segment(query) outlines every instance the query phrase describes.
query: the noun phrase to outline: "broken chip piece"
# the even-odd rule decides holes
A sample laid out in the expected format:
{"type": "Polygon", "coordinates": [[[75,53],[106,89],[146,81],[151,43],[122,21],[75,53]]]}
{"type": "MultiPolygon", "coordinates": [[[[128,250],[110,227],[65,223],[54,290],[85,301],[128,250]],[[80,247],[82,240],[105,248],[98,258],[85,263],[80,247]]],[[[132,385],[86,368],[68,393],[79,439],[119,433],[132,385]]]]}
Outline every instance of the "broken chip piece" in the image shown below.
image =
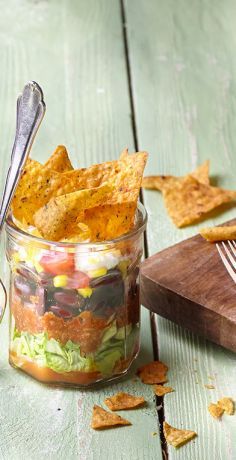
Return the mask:
{"type": "Polygon", "coordinates": [[[208,406],[208,410],[209,412],[214,418],[219,419],[221,418],[224,412],[224,409],[217,404],[213,403],[210,403],[208,406]]]}
{"type": "Polygon", "coordinates": [[[170,425],[166,422],[164,422],[163,425],[163,429],[165,438],[168,444],[172,445],[177,448],[178,447],[180,447],[188,442],[197,436],[197,433],[193,431],[189,430],[184,430],[175,428],[170,425]]]}
{"type": "Polygon", "coordinates": [[[141,367],[137,370],[137,375],[139,376],[143,383],[148,384],[158,384],[167,382],[166,373],[168,369],[168,368],[165,364],[160,361],[153,361],[141,367]]]}
{"type": "Polygon", "coordinates": [[[130,425],[132,423],[127,420],[116,414],[108,412],[99,406],[94,404],[93,411],[91,425],[92,429],[104,429],[121,426],[130,425]]]}
{"type": "Polygon", "coordinates": [[[104,403],[108,406],[109,409],[113,411],[120,410],[133,409],[144,405],[146,401],[145,400],[142,396],[134,396],[130,394],[122,392],[120,392],[110,397],[105,399],[104,403]]]}
{"type": "Polygon", "coordinates": [[[210,390],[211,389],[215,389],[215,386],[211,384],[204,384],[204,387],[210,390]]]}
{"type": "Polygon", "coordinates": [[[233,415],[234,413],[235,408],[234,405],[234,400],[233,402],[232,398],[225,397],[219,400],[218,399],[217,405],[224,410],[225,413],[229,415],[233,415]]]}
{"type": "Polygon", "coordinates": [[[158,384],[154,386],[154,392],[156,395],[161,397],[165,395],[166,394],[173,392],[174,392],[174,389],[172,387],[160,385],[158,385],[158,384]]]}
{"type": "Polygon", "coordinates": [[[222,241],[227,240],[232,240],[236,239],[236,227],[235,225],[233,226],[222,226],[206,228],[202,228],[199,232],[203,238],[210,242],[222,241]]]}

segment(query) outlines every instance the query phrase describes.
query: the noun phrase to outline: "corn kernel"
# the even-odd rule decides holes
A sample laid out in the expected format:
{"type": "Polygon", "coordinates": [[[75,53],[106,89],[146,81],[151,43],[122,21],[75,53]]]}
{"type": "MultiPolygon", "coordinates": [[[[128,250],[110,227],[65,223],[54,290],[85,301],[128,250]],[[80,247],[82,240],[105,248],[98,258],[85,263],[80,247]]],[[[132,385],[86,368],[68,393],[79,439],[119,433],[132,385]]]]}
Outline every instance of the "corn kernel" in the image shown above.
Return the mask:
{"type": "Polygon", "coordinates": [[[44,271],[43,268],[38,261],[35,260],[34,263],[34,265],[38,273],[40,273],[44,271]]]}
{"type": "Polygon", "coordinates": [[[12,261],[16,264],[20,262],[21,260],[21,258],[18,252],[15,252],[12,256],[12,261]]]}
{"type": "Polygon", "coordinates": [[[107,271],[107,268],[106,267],[102,267],[98,269],[91,270],[88,272],[88,276],[91,278],[95,278],[106,275],[107,271]]]}
{"type": "Polygon", "coordinates": [[[81,288],[77,290],[79,294],[83,296],[84,298],[88,298],[92,295],[93,289],[89,287],[85,288],[81,288]]]}
{"type": "Polygon", "coordinates": [[[128,259],[124,259],[119,262],[118,267],[121,272],[123,276],[124,279],[127,275],[127,270],[130,264],[130,260],[128,259]]]}
{"type": "Polygon", "coordinates": [[[67,275],[58,275],[54,277],[53,281],[54,287],[65,287],[67,285],[68,277],[67,275]]]}

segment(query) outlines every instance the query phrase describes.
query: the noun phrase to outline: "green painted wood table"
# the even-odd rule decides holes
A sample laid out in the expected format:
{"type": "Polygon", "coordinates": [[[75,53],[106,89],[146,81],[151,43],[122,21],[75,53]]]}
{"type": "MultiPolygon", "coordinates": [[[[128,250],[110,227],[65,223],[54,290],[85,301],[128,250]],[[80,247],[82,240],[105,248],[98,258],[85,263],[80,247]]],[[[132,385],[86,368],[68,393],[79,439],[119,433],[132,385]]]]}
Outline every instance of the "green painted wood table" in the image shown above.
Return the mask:
{"type": "MultiPolygon", "coordinates": [[[[15,127],[15,101],[25,82],[33,78],[42,85],[47,103],[47,113],[33,148],[32,157],[44,161],[57,144],[65,144],[77,165],[83,166],[117,157],[126,145],[130,150],[145,149],[150,154],[146,172],[181,175],[191,170],[208,157],[211,161],[211,173],[219,185],[233,188],[236,171],[236,88],[235,25],[236,5],[234,0],[191,0],[32,0],[0,0],[0,128],[1,144],[0,167],[3,179],[8,164],[15,127]]],[[[12,369],[7,362],[8,320],[6,313],[1,330],[0,376],[0,460],[37,460],[45,458],[52,460],[98,460],[109,459],[150,460],[154,459],[231,460],[236,459],[236,417],[224,417],[221,422],[212,419],[207,410],[208,403],[224,395],[236,397],[236,361],[235,354],[198,337],[162,318],[150,316],[148,310],[142,309],[142,346],[140,356],[130,375],[121,381],[103,388],[85,391],[49,388],[12,369]],[[104,397],[118,390],[144,394],[149,402],[146,408],[128,414],[132,427],[96,432],[89,428],[92,405],[103,401],[104,397]],[[158,357],[170,366],[169,379],[176,392],[165,397],[164,404],[155,404],[151,388],[133,380],[137,365],[153,359],[158,357]],[[164,417],[172,425],[197,431],[198,437],[192,442],[178,450],[163,444],[161,425],[164,417]],[[215,390],[208,390],[203,386],[210,383],[215,386],[215,390]]],[[[180,230],[176,229],[167,217],[161,197],[156,191],[145,191],[143,199],[149,215],[146,250],[146,256],[196,233],[199,225],[180,230]]],[[[229,207],[224,213],[212,216],[208,223],[219,223],[235,216],[235,208],[229,207]]],[[[2,249],[2,275],[7,279],[7,269],[2,249]]]]}

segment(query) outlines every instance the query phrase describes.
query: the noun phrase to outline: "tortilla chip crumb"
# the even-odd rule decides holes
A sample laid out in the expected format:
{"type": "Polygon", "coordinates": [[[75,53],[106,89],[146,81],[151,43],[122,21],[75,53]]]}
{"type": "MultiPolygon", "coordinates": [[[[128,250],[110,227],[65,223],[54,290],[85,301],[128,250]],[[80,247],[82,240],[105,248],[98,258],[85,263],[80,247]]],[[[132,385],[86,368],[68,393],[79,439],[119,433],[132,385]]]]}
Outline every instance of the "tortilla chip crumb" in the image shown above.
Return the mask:
{"type": "Polygon", "coordinates": [[[204,384],[204,387],[208,389],[215,389],[215,386],[211,384],[204,384]]]}
{"type": "Polygon", "coordinates": [[[168,370],[168,366],[160,361],[153,361],[141,367],[137,370],[137,375],[139,376],[143,383],[148,384],[159,384],[167,382],[166,373],[168,370]]]}
{"type": "Polygon", "coordinates": [[[161,396],[160,397],[165,395],[165,394],[173,392],[175,390],[172,387],[160,385],[155,385],[154,388],[154,392],[157,396],[161,396]]]}
{"type": "Polygon", "coordinates": [[[113,411],[120,410],[133,409],[142,406],[146,403],[145,399],[141,396],[134,396],[130,394],[121,392],[116,394],[115,395],[105,399],[104,403],[108,406],[109,409],[113,411]]]}
{"type": "Polygon", "coordinates": [[[213,403],[210,403],[208,406],[208,410],[212,416],[213,417],[217,419],[220,419],[222,416],[224,412],[224,409],[217,404],[213,403]]]}
{"type": "Polygon", "coordinates": [[[165,438],[168,444],[172,445],[177,448],[178,447],[180,447],[188,442],[197,436],[197,433],[193,431],[189,430],[184,430],[175,428],[171,426],[166,422],[164,422],[163,425],[163,429],[165,438]]]}
{"type": "Polygon", "coordinates": [[[157,434],[157,432],[153,432],[152,435],[152,436],[156,436],[157,434]]]}
{"type": "Polygon", "coordinates": [[[96,429],[106,429],[108,428],[121,426],[128,425],[132,425],[130,424],[132,423],[127,420],[116,414],[111,413],[105,410],[99,406],[94,404],[93,411],[91,424],[91,428],[96,429]]]}
{"type": "Polygon", "coordinates": [[[223,409],[225,413],[229,415],[233,415],[235,411],[235,407],[234,402],[232,399],[232,398],[225,397],[221,399],[217,402],[218,407],[219,406],[223,409]]]}

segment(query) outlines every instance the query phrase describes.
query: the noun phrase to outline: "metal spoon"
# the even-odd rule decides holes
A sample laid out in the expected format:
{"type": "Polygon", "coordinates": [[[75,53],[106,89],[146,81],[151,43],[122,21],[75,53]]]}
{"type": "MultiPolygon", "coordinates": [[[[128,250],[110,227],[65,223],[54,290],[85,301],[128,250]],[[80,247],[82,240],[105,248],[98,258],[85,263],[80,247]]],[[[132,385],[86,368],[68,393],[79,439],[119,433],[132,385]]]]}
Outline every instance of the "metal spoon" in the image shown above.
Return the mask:
{"type": "MultiPolygon", "coordinates": [[[[10,167],[9,167],[7,175],[0,208],[0,231],[1,231],[13,196],[31,148],[36,134],[45,113],[46,107],[43,98],[43,93],[39,85],[35,81],[30,81],[24,86],[22,94],[18,97],[17,102],[16,133],[12,150],[10,167]]],[[[2,319],[6,304],[6,290],[0,278],[0,321],[2,319]]]]}

